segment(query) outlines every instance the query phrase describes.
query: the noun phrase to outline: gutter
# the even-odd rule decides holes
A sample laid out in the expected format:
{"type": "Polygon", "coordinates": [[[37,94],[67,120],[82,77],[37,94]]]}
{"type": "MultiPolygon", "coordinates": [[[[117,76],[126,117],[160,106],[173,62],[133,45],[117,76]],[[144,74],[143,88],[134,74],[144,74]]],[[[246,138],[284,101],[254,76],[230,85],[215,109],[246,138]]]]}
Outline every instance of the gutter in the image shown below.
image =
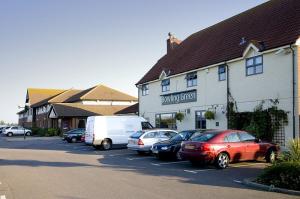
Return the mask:
{"type": "Polygon", "coordinates": [[[292,101],[293,111],[292,110],[293,118],[293,139],[297,138],[296,137],[295,126],[295,89],[296,91],[295,86],[296,86],[295,77],[295,52],[293,48],[292,49],[292,45],[290,45],[289,48],[291,49],[292,53],[292,71],[293,69],[292,74],[292,90],[293,94],[292,92],[293,97],[292,101]]]}

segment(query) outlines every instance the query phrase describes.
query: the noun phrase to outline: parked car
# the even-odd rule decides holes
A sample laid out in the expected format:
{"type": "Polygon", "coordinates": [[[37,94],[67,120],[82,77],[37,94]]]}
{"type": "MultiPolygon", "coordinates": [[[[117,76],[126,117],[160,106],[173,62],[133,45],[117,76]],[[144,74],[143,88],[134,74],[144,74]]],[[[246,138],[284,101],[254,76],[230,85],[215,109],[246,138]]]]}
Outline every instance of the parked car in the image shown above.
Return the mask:
{"type": "Polygon", "coordinates": [[[180,153],[181,157],[190,161],[194,164],[203,163],[210,164],[214,163],[217,168],[223,169],[227,168],[230,162],[248,161],[251,160],[264,159],[268,162],[273,162],[276,158],[279,151],[279,146],[267,142],[263,142],[255,137],[249,133],[244,131],[232,130],[221,130],[217,131],[209,131],[194,137],[193,137],[188,141],[183,142],[182,147],[180,153]]]}
{"type": "Polygon", "coordinates": [[[85,132],[81,137],[81,142],[85,142],[85,132]]]}
{"type": "Polygon", "coordinates": [[[133,133],[145,129],[153,128],[150,123],[145,120],[144,118],[136,116],[91,116],[93,117],[88,117],[87,121],[85,139],[85,143],[93,146],[96,148],[101,148],[105,150],[109,150],[115,145],[126,145],[128,141],[129,136],[133,133]]]}
{"type": "Polygon", "coordinates": [[[129,140],[128,138],[128,143],[127,148],[131,150],[138,151],[136,152],[140,154],[147,153],[151,153],[151,149],[153,145],[154,144],[163,141],[171,139],[173,137],[178,134],[178,132],[174,130],[164,129],[152,129],[150,130],[138,131],[130,136],[129,140]]]}
{"type": "Polygon", "coordinates": [[[6,127],[7,129],[7,126],[1,126],[0,129],[0,135],[4,130],[6,127]]]}
{"type": "Polygon", "coordinates": [[[9,136],[10,137],[16,135],[24,135],[24,132],[26,136],[30,136],[32,134],[31,130],[18,126],[12,126],[10,127],[6,127],[6,128],[2,130],[3,135],[9,136]]]}
{"type": "Polygon", "coordinates": [[[181,143],[184,141],[189,140],[192,136],[196,136],[204,132],[206,130],[186,130],[180,132],[169,140],[162,141],[154,144],[151,150],[154,155],[158,158],[166,158],[170,157],[179,160],[181,159],[179,152],[181,148],[181,143]]]}
{"type": "Polygon", "coordinates": [[[81,138],[83,134],[84,136],[85,130],[84,128],[77,128],[79,129],[74,129],[67,132],[63,134],[63,140],[65,140],[70,143],[81,142],[81,138]]]}

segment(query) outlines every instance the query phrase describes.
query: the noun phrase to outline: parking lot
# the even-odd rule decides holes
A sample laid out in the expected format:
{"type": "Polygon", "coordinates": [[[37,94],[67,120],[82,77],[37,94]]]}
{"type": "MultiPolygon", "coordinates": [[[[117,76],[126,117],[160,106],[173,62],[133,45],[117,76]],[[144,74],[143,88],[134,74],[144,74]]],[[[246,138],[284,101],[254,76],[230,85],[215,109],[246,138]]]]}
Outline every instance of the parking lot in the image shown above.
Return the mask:
{"type": "Polygon", "coordinates": [[[139,155],[132,151],[125,149],[114,149],[110,151],[100,151],[81,143],[69,144],[64,142],[58,138],[28,138],[24,141],[22,137],[17,137],[9,138],[0,136],[0,196],[4,195],[8,198],[188,198],[241,198],[258,198],[262,197],[279,198],[297,198],[292,196],[250,189],[240,183],[243,179],[257,176],[267,164],[263,162],[247,162],[230,165],[229,169],[221,170],[217,170],[214,166],[202,167],[198,167],[192,166],[188,161],[177,161],[169,160],[161,161],[150,155],[139,155]]]}

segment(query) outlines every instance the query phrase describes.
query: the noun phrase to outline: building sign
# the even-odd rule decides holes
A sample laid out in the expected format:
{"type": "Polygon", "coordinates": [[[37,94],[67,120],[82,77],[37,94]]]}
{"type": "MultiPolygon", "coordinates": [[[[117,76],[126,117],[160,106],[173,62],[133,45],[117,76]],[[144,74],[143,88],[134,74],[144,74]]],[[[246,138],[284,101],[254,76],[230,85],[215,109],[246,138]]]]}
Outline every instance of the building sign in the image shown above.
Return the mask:
{"type": "Polygon", "coordinates": [[[192,90],[181,92],[174,93],[163,95],[161,95],[162,105],[177,104],[181,103],[196,102],[197,100],[197,90],[195,89],[193,90],[192,90]]]}

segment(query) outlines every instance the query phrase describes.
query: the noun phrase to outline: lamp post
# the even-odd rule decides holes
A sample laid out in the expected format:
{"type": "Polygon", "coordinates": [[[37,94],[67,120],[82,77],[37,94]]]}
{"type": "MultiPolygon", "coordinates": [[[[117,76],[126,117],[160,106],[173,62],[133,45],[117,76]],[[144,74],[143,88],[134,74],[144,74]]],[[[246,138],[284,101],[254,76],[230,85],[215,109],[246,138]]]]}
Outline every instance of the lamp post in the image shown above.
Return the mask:
{"type": "MultiPolygon", "coordinates": [[[[25,141],[26,138],[26,134],[25,127],[25,123],[26,122],[22,121],[23,133],[23,137],[25,141]]],[[[27,104],[26,103],[24,107],[20,106],[17,107],[20,109],[25,109],[25,111],[27,107],[28,108],[27,104]]],[[[22,117],[22,119],[23,119],[23,118],[22,117]]]]}

